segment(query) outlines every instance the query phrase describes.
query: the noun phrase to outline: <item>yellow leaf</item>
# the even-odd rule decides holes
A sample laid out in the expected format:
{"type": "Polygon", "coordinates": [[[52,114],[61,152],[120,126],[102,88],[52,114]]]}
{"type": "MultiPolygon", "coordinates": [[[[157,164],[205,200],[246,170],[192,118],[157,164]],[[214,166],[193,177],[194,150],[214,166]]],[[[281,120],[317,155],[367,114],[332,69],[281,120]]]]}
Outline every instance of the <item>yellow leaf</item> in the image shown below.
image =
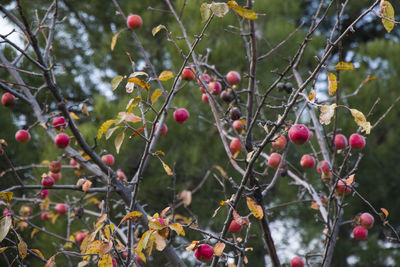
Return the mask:
{"type": "Polygon", "coordinates": [[[174,77],[174,73],[170,71],[165,71],[161,72],[161,73],[158,78],[161,81],[167,81],[174,77]]]}
{"type": "Polygon", "coordinates": [[[141,251],[146,247],[150,236],[152,232],[153,231],[149,230],[144,233],[143,234],[138,244],[136,249],[134,250],[137,251],[141,251]]]}
{"type": "Polygon", "coordinates": [[[225,244],[221,242],[219,242],[215,244],[214,249],[214,254],[219,257],[222,255],[225,247],[225,244]]]}
{"type": "Polygon", "coordinates": [[[114,91],[116,88],[117,90],[117,88],[123,79],[123,77],[124,76],[118,75],[112,79],[111,84],[112,91],[114,91]]]}
{"type": "Polygon", "coordinates": [[[151,97],[151,101],[153,105],[162,94],[162,91],[160,90],[156,90],[152,93],[151,97]]]}
{"type": "Polygon", "coordinates": [[[202,20],[201,22],[203,23],[208,20],[211,14],[211,10],[209,4],[206,3],[202,3],[200,7],[200,11],[202,20]]]}
{"type": "Polygon", "coordinates": [[[348,62],[343,62],[341,61],[340,63],[339,61],[335,67],[335,69],[345,71],[351,71],[355,69],[354,65],[352,64],[354,63],[348,62]]]}
{"type": "Polygon", "coordinates": [[[113,265],[112,256],[109,254],[105,254],[107,255],[103,255],[103,256],[99,262],[98,265],[98,267],[112,267],[113,265]]]}
{"type": "Polygon", "coordinates": [[[6,250],[6,249],[10,247],[1,247],[0,250],[0,254],[6,250]]]}
{"type": "Polygon", "coordinates": [[[319,204],[317,202],[313,201],[312,200],[311,208],[315,210],[319,210],[320,208],[319,204]]]}
{"type": "Polygon", "coordinates": [[[135,97],[137,98],[132,98],[128,103],[126,107],[127,112],[132,112],[133,109],[139,104],[142,99],[141,97],[135,97]]]}
{"type": "Polygon", "coordinates": [[[222,167],[218,165],[214,165],[213,168],[217,169],[220,173],[222,177],[226,179],[228,178],[228,174],[227,173],[222,167]]]}
{"type": "Polygon", "coordinates": [[[108,120],[102,124],[98,131],[97,139],[100,139],[105,132],[111,127],[111,125],[115,123],[115,120],[108,120]]]}
{"type": "Polygon", "coordinates": [[[166,246],[166,238],[165,238],[159,234],[157,233],[159,232],[154,232],[153,235],[155,239],[154,241],[156,246],[156,249],[159,251],[163,251],[166,246]]]}
{"type": "Polygon", "coordinates": [[[27,255],[27,250],[28,248],[26,243],[24,242],[19,234],[17,234],[18,240],[19,238],[18,249],[19,255],[20,255],[23,260],[27,255]]]}
{"type": "Polygon", "coordinates": [[[192,241],[190,245],[184,249],[186,249],[186,251],[191,251],[196,249],[200,241],[192,241]]]}
{"type": "Polygon", "coordinates": [[[120,149],[125,137],[125,131],[121,132],[115,139],[115,143],[114,141],[115,145],[117,154],[119,154],[120,149]]]}
{"type": "Polygon", "coordinates": [[[214,2],[210,4],[210,8],[213,13],[218,17],[222,18],[223,17],[229,12],[229,8],[227,4],[222,2],[216,3],[214,3],[214,2]]]}
{"type": "Polygon", "coordinates": [[[355,178],[353,177],[356,175],[352,174],[354,175],[350,175],[348,179],[346,179],[346,184],[349,186],[354,183],[355,178]]]}
{"type": "Polygon", "coordinates": [[[58,218],[60,214],[58,213],[56,214],[54,214],[51,218],[51,220],[52,224],[56,224],[55,223],[58,218]]]}
{"type": "Polygon", "coordinates": [[[167,207],[163,209],[160,215],[161,218],[164,218],[166,214],[171,208],[169,207],[167,207]]]}
{"type": "Polygon", "coordinates": [[[366,119],[366,118],[362,112],[361,112],[356,109],[350,109],[352,115],[355,121],[358,126],[362,127],[362,132],[364,132],[369,135],[372,128],[371,124],[366,119]]]}
{"type": "Polygon", "coordinates": [[[162,24],[158,25],[159,26],[153,28],[152,31],[152,35],[154,36],[161,30],[165,30],[168,34],[168,29],[163,25],[162,24]]]}
{"type": "Polygon", "coordinates": [[[110,238],[114,231],[114,224],[109,224],[111,225],[107,225],[104,229],[104,233],[107,239],[110,240],[110,238]]]}
{"type": "Polygon", "coordinates": [[[119,31],[114,35],[113,35],[111,43],[111,51],[113,51],[117,42],[117,40],[119,36],[119,34],[126,30],[126,28],[123,29],[119,31]]]}
{"type": "Polygon", "coordinates": [[[143,252],[139,251],[136,250],[138,249],[134,249],[135,253],[142,259],[145,264],[146,262],[146,258],[143,252]]]}
{"type": "Polygon", "coordinates": [[[185,236],[185,232],[181,224],[179,223],[171,223],[173,224],[169,224],[169,228],[174,231],[179,235],[185,236]]]}
{"type": "Polygon", "coordinates": [[[129,219],[134,219],[142,216],[143,214],[141,212],[137,211],[132,211],[134,212],[131,212],[124,216],[125,217],[121,220],[120,224],[121,224],[125,221],[129,219]]]}
{"type": "Polygon", "coordinates": [[[254,149],[253,151],[249,152],[246,157],[246,162],[250,162],[255,151],[254,149]]]}
{"type": "Polygon", "coordinates": [[[128,112],[119,112],[118,115],[121,121],[125,121],[135,123],[142,121],[142,118],[132,113],[128,112]]]}
{"type": "Polygon", "coordinates": [[[336,93],[337,87],[337,80],[336,76],[332,73],[328,73],[328,92],[330,96],[332,96],[336,93]]]}
{"type": "Polygon", "coordinates": [[[72,248],[72,245],[74,241],[75,243],[75,239],[74,235],[70,235],[68,240],[72,242],[66,242],[66,244],[64,244],[64,247],[67,248],[72,248]]]}
{"type": "Polygon", "coordinates": [[[384,214],[386,218],[388,217],[389,213],[385,208],[381,208],[381,210],[384,214]]]}
{"type": "Polygon", "coordinates": [[[173,174],[173,173],[170,167],[163,161],[159,158],[162,164],[165,171],[168,176],[172,176],[173,174]]]}
{"type": "Polygon", "coordinates": [[[0,221],[0,242],[6,237],[12,224],[12,220],[11,216],[4,216],[0,221]]]}
{"type": "Polygon", "coordinates": [[[395,25],[394,20],[395,20],[394,11],[393,7],[389,1],[382,1],[380,5],[380,14],[382,17],[382,22],[384,27],[387,31],[389,33],[391,32],[395,25]]]}
{"type": "Polygon", "coordinates": [[[269,133],[269,130],[267,125],[266,123],[263,127],[266,133],[269,133]]]}
{"type": "Polygon", "coordinates": [[[326,105],[328,104],[324,105],[320,108],[321,115],[320,113],[320,119],[319,119],[321,124],[329,125],[331,121],[331,119],[334,115],[335,110],[336,106],[336,104],[326,105]]]}
{"type": "Polygon", "coordinates": [[[71,117],[72,118],[76,120],[77,120],[81,119],[73,112],[69,112],[69,113],[71,117]]]}
{"type": "Polygon", "coordinates": [[[165,153],[163,151],[159,150],[158,149],[155,153],[155,155],[160,155],[165,156],[165,153]]]}
{"type": "Polygon", "coordinates": [[[366,78],[362,83],[364,86],[366,83],[370,83],[369,82],[374,80],[378,78],[375,76],[370,76],[366,78]]]}
{"type": "Polygon", "coordinates": [[[247,205],[249,209],[255,217],[255,218],[262,219],[264,215],[263,210],[261,206],[257,204],[256,203],[252,198],[248,197],[246,199],[247,205]]]}
{"type": "Polygon", "coordinates": [[[228,7],[232,9],[237,13],[244,18],[251,20],[253,20],[257,19],[257,14],[252,10],[247,9],[242,7],[238,5],[236,1],[228,1],[227,3],[228,7]]]}
{"type": "Polygon", "coordinates": [[[313,88],[310,92],[309,97],[308,97],[311,102],[314,98],[315,98],[316,94],[315,88],[314,90],[313,88]]]}
{"type": "Polygon", "coordinates": [[[129,83],[133,83],[138,85],[143,88],[145,88],[148,92],[150,88],[149,84],[147,84],[147,83],[143,81],[138,78],[134,77],[135,78],[129,78],[128,81],[129,83]]]}
{"type": "Polygon", "coordinates": [[[9,203],[10,203],[13,196],[13,192],[2,192],[1,194],[0,192],[0,197],[1,197],[7,201],[9,203]]]}
{"type": "Polygon", "coordinates": [[[165,228],[165,226],[160,222],[157,220],[153,219],[149,221],[148,225],[150,229],[158,231],[159,230],[161,230],[165,228]]]}

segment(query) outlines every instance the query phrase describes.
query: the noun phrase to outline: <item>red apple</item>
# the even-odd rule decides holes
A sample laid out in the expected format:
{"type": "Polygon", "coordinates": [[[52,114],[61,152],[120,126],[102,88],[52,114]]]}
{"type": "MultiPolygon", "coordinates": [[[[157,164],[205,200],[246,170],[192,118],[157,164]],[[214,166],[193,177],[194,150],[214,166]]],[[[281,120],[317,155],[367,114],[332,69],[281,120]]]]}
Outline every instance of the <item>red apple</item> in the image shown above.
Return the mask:
{"type": "Polygon", "coordinates": [[[60,162],[58,161],[54,161],[50,163],[49,168],[50,172],[57,173],[61,171],[61,167],[62,167],[60,162]]]}
{"type": "Polygon", "coordinates": [[[347,147],[348,146],[348,142],[346,137],[342,134],[337,134],[334,139],[334,143],[337,150],[343,149],[347,147]]]}
{"type": "Polygon", "coordinates": [[[127,179],[126,175],[125,174],[122,170],[117,170],[117,175],[120,180],[122,180],[126,181],[127,179]]]}
{"type": "Polygon", "coordinates": [[[32,214],[32,207],[26,205],[22,205],[20,208],[19,213],[23,216],[27,216],[32,214]]]}
{"type": "Polygon", "coordinates": [[[44,199],[48,196],[49,192],[47,189],[43,189],[38,195],[39,198],[44,199]]]}
{"type": "Polygon", "coordinates": [[[5,210],[4,208],[3,215],[4,216],[13,216],[14,215],[14,211],[11,209],[6,208],[5,210]]]}
{"type": "Polygon", "coordinates": [[[360,215],[360,223],[364,228],[369,229],[373,227],[374,222],[374,218],[370,213],[366,212],[360,215]]]}
{"type": "Polygon", "coordinates": [[[106,165],[111,166],[113,165],[115,161],[114,156],[110,154],[105,154],[107,155],[103,155],[101,159],[102,159],[102,160],[106,165]]]}
{"type": "Polygon", "coordinates": [[[76,160],[73,158],[71,158],[69,164],[71,166],[76,166],[77,164],[76,160]]]}
{"type": "Polygon", "coordinates": [[[356,226],[353,230],[353,235],[355,239],[360,240],[365,240],[367,238],[368,234],[368,230],[365,228],[361,226],[356,226]]]}
{"type": "Polygon", "coordinates": [[[58,117],[56,117],[54,118],[52,123],[54,128],[58,130],[61,130],[66,128],[67,127],[67,123],[65,118],[62,116],[58,117]]]}
{"type": "MultiPolygon", "coordinates": [[[[164,123],[161,130],[160,135],[161,136],[165,136],[167,133],[168,132],[168,128],[166,124],[164,123]]],[[[159,124],[157,123],[155,127],[155,131],[157,131],[158,127],[159,124]]]]}
{"type": "Polygon", "coordinates": [[[206,103],[209,103],[209,101],[208,97],[206,93],[203,93],[202,96],[202,101],[206,103]]]}
{"type": "Polygon", "coordinates": [[[182,73],[181,75],[181,79],[188,81],[190,81],[194,80],[195,76],[195,75],[191,68],[185,68],[182,73]]]}
{"type": "Polygon", "coordinates": [[[329,163],[330,162],[324,161],[320,161],[322,162],[319,162],[316,169],[319,174],[322,174],[322,171],[325,175],[329,175],[330,173],[331,167],[329,163]]]}
{"type": "Polygon", "coordinates": [[[54,178],[51,177],[46,175],[46,176],[43,177],[41,182],[43,186],[48,187],[49,187],[53,186],[55,181],[54,178]]]}
{"type": "Polygon", "coordinates": [[[277,169],[281,161],[281,155],[277,153],[273,152],[275,153],[271,153],[270,156],[268,160],[268,165],[274,168],[275,169],[277,169]]]}
{"type": "Polygon", "coordinates": [[[201,244],[203,245],[198,246],[196,250],[195,251],[195,257],[199,260],[203,262],[206,262],[211,260],[213,256],[213,249],[210,245],[206,244],[201,244]]]}
{"type": "Polygon", "coordinates": [[[272,147],[277,151],[281,151],[285,148],[287,144],[287,140],[285,136],[283,135],[281,135],[278,137],[273,138],[275,139],[272,143],[272,147]]]}
{"type": "Polygon", "coordinates": [[[342,179],[337,182],[336,192],[340,195],[342,195],[344,193],[345,195],[349,195],[351,192],[351,187],[347,185],[346,179],[342,179]]]}
{"type": "Polygon", "coordinates": [[[25,130],[18,130],[16,133],[15,138],[18,142],[22,143],[26,143],[30,140],[31,136],[29,132],[25,130]]]}
{"type": "Polygon", "coordinates": [[[54,209],[54,210],[61,215],[63,215],[67,213],[68,208],[65,204],[61,203],[57,203],[54,209]]]}
{"type": "Polygon", "coordinates": [[[303,259],[297,256],[295,256],[290,262],[290,266],[293,267],[304,267],[304,261],[302,260],[303,259]]]}
{"type": "Polygon", "coordinates": [[[240,139],[238,138],[234,138],[230,143],[230,149],[232,153],[234,153],[238,151],[241,151],[242,150],[242,146],[240,142],[240,139]]]}
{"type": "Polygon", "coordinates": [[[59,181],[62,177],[62,176],[61,172],[56,173],[50,172],[49,171],[49,176],[53,178],[55,181],[59,181]]]}
{"type": "Polygon", "coordinates": [[[351,148],[355,150],[362,150],[366,143],[365,139],[362,135],[355,133],[350,136],[349,141],[351,148]]]}
{"type": "Polygon", "coordinates": [[[301,157],[300,165],[304,168],[313,168],[315,165],[315,161],[313,157],[310,155],[306,154],[301,157]]]}
{"type": "Polygon", "coordinates": [[[77,233],[76,237],[76,241],[80,243],[88,236],[88,234],[84,232],[81,232],[77,233]]]}
{"type": "MultiPolygon", "coordinates": [[[[204,74],[202,75],[203,81],[206,85],[207,84],[210,82],[211,82],[212,79],[211,78],[208,74],[204,74]]],[[[202,86],[202,81],[201,83],[200,79],[197,79],[197,81],[198,85],[202,86]]],[[[204,91],[204,88],[203,89],[204,91]]]]}
{"type": "Polygon", "coordinates": [[[214,82],[212,82],[208,83],[208,86],[209,92],[215,95],[221,94],[220,93],[222,89],[222,87],[220,83],[216,81],[214,82]]]}
{"type": "Polygon", "coordinates": [[[47,212],[42,212],[41,215],[41,220],[46,221],[50,219],[47,212]]]}
{"type": "Polygon", "coordinates": [[[3,105],[7,107],[12,105],[14,104],[16,100],[15,96],[10,93],[6,92],[7,93],[4,93],[1,99],[3,105]]]}
{"type": "Polygon", "coordinates": [[[228,230],[228,232],[234,233],[238,233],[242,230],[243,226],[235,221],[236,220],[232,220],[228,230]]]}
{"type": "Polygon", "coordinates": [[[309,138],[309,131],[307,127],[301,124],[292,125],[288,132],[290,140],[295,144],[300,145],[306,143],[309,138]]]}
{"type": "Polygon", "coordinates": [[[180,123],[184,123],[190,116],[189,112],[184,108],[179,108],[178,110],[177,108],[173,114],[173,116],[176,122],[180,123]]]}
{"type": "Polygon", "coordinates": [[[226,76],[226,78],[229,84],[233,85],[241,83],[240,82],[241,78],[239,73],[235,71],[230,71],[226,76]]]}
{"type": "Polygon", "coordinates": [[[55,139],[55,144],[58,148],[62,149],[66,148],[69,144],[70,143],[70,139],[68,135],[64,133],[61,133],[57,135],[55,139]]]}
{"type": "Polygon", "coordinates": [[[236,119],[233,123],[233,127],[234,127],[236,131],[240,132],[239,133],[243,131],[241,130],[243,130],[245,126],[242,122],[243,121],[237,120],[236,119]]]}
{"type": "Polygon", "coordinates": [[[133,15],[129,15],[127,19],[127,24],[128,28],[133,29],[137,29],[141,27],[143,23],[142,19],[139,15],[131,14],[133,15]]]}

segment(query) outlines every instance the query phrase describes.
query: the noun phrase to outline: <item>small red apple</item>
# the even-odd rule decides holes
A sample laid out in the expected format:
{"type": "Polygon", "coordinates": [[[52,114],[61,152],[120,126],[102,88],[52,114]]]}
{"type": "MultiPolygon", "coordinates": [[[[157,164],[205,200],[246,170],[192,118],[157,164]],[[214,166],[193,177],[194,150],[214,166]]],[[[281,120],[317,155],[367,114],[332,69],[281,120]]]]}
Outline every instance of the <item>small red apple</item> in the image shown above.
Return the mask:
{"type": "Polygon", "coordinates": [[[275,153],[271,153],[270,156],[268,160],[268,165],[274,168],[275,169],[277,169],[281,161],[281,155],[277,153],[273,152],[275,153]]]}
{"type": "Polygon", "coordinates": [[[304,261],[302,260],[303,259],[297,256],[295,256],[290,262],[290,266],[293,267],[304,267],[304,261]]]}
{"type": "Polygon", "coordinates": [[[242,146],[239,138],[234,138],[230,143],[230,149],[232,153],[234,153],[238,151],[241,151],[242,150],[242,146]]]}
{"type": "Polygon", "coordinates": [[[43,189],[38,195],[39,198],[44,199],[48,196],[49,192],[47,189],[43,189]]]}
{"type": "Polygon", "coordinates": [[[15,96],[10,93],[6,92],[7,93],[4,93],[1,99],[3,105],[7,107],[12,105],[14,104],[16,100],[15,96]]]}
{"type": "Polygon", "coordinates": [[[61,215],[63,215],[67,213],[68,208],[65,204],[61,203],[57,203],[54,209],[54,210],[61,215]]]}
{"type": "Polygon", "coordinates": [[[368,230],[365,228],[361,226],[356,226],[353,230],[353,235],[355,239],[360,240],[365,240],[367,238],[368,234],[368,230]]]}
{"type": "Polygon", "coordinates": [[[6,208],[5,210],[4,208],[3,215],[4,216],[13,216],[14,215],[14,211],[11,209],[6,208]]]}
{"type": "Polygon", "coordinates": [[[47,212],[42,212],[41,215],[41,220],[46,221],[50,219],[47,212]]]}
{"type": "Polygon", "coordinates": [[[272,143],[272,147],[277,151],[281,151],[285,148],[287,144],[287,140],[285,136],[283,135],[281,135],[278,137],[273,138],[275,139],[272,143]]]}
{"type": "Polygon", "coordinates": [[[184,123],[190,116],[189,112],[184,108],[179,108],[178,110],[177,108],[173,114],[173,116],[176,122],[180,123],[184,123]]]}
{"type": "Polygon", "coordinates": [[[140,27],[142,26],[143,22],[142,18],[138,15],[132,14],[133,15],[129,15],[127,19],[127,24],[128,28],[136,30],[135,29],[141,28],[140,27]]]}
{"type": "Polygon", "coordinates": [[[239,84],[241,79],[240,74],[238,72],[234,71],[230,71],[226,76],[226,78],[229,84],[234,85],[239,84]]]}
{"type": "Polygon", "coordinates": [[[215,95],[219,95],[222,89],[222,87],[220,83],[216,81],[214,82],[212,82],[208,83],[208,86],[209,92],[215,95]]]}
{"type": "Polygon", "coordinates": [[[61,171],[62,166],[60,162],[58,161],[54,161],[50,163],[49,168],[50,172],[57,173],[61,171]]]}
{"type": "Polygon", "coordinates": [[[238,233],[242,230],[243,226],[235,221],[236,220],[232,220],[228,230],[228,232],[234,233],[238,233]]]}
{"type": "Polygon", "coordinates": [[[69,144],[70,143],[70,139],[68,135],[64,133],[61,133],[57,135],[55,139],[55,144],[58,148],[62,149],[66,148],[69,144]]]}
{"type": "Polygon", "coordinates": [[[126,175],[125,174],[122,170],[117,170],[117,173],[118,179],[126,181],[127,179],[126,175]]]}
{"type": "Polygon", "coordinates": [[[355,150],[359,150],[363,149],[366,143],[364,136],[363,136],[359,134],[355,133],[350,136],[349,141],[351,148],[355,150]]]}
{"type": "Polygon", "coordinates": [[[56,173],[50,172],[49,171],[49,176],[53,178],[55,181],[59,181],[62,177],[62,176],[61,172],[56,173]]]}
{"type": "Polygon", "coordinates": [[[348,142],[346,137],[342,134],[337,134],[334,139],[334,143],[337,150],[343,149],[347,147],[348,146],[348,142]]]}
{"type": "Polygon", "coordinates": [[[202,96],[202,101],[206,103],[209,103],[209,101],[208,97],[206,93],[203,93],[202,96]]]}
{"type": "Polygon", "coordinates": [[[69,164],[71,166],[76,166],[77,164],[76,160],[73,158],[71,158],[69,164]]]}
{"type": "Polygon", "coordinates": [[[110,154],[105,154],[107,155],[103,155],[101,159],[102,159],[102,160],[106,165],[111,166],[113,165],[115,161],[114,156],[110,154]]]}
{"type": "Polygon", "coordinates": [[[369,229],[373,227],[374,222],[374,218],[370,213],[366,212],[360,215],[360,223],[364,228],[369,229]]]}
{"type": "MultiPolygon", "coordinates": [[[[168,128],[166,124],[164,123],[161,130],[160,135],[161,136],[165,136],[167,133],[168,132],[168,128]]],[[[157,131],[158,127],[159,124],[157,123],[155,127],[155,131],[157,131]]]]}
{"type": "MultiPolygon", "coordinates": [[[[208,74],[204,74],[202,75],[203,81],[206,85],[207,84],[210,82],[211,82],[212,79],[211,78],[208,74]]],[[[201,79],[197,79],[197,81],[198,85],[202,86],[202,84],[200,80],[201,79]]]]}
{"type": "Polygon", "coordinates": [[[55,117],[53,120],[52,124],[55,129],[60,130],[65,129],[67,127],[67,123],[65,118],[62,116],[58,117],[55,117]]]}
{"type": "Polygon", "coordinates": [[[18,142],[22,143],[26,143],[30,140],[31,136],[29,132],[25,130],[18,130],[16,133],[15,138],[18,142]]]}
{"type": "Polygon", "coordinates": [[[290,140],[295,144],[300,145],[306,143],[309,138],[309,131],[307,127],[301,124],[292,125],[288,132],[290,140]]]}
{"type": "Polygon", "coordinates": [[[213,256],[213,249],[210,245],[206,244],[201,244],[203,245],[198,246],[196,250],[195,251],[195,257],[199,260],[203,262],[206,262],[211,260],[213,256]]]}
{"type": "Polygon", "coordinates": [[[344,193],[345,195],[349,195],[351,192],[351,187],[347,185],[346,179],[340,179],[342,180],[338,180],[337,184],[336,191],[339,195],[342,195],[344,193]]]}
{"type": "Polygon", "coordinates": [[[243,130],[245,126],[242,122],[243,121],[237,120],[236,119],[233,123],[233,127],[234,127],[236,131],[240,132],[239,133],[243,131],[241,130],[243,130]]]}
{"type": "Polygon", "coordinates": [[[88,236],[88,234],[84,232],[81,232],[77,233],[76,237],[76,241],[80,243],[88,236]]]}
{"type": "Polygon", "coordinates": [[[306,154],[301,157],[300,165],[304,168],[313,168],[315,165],[315,159],[310,155],[306,154]]]}
{"type": "Polygon", "coordinates": [[[182,73],[181,75],[181,79],[188,81],[190,81],[194,80],[195,76],[195,75],[191,68],[185,68],[182,73]]]}
{"type": "Polygon", "coordinates": [[[49,187],[53,186],[55,181],[54,178],[51,177],[46,175],[46,176],[43,177],[41,182],[43,186],[48,187],[49,187]]]}

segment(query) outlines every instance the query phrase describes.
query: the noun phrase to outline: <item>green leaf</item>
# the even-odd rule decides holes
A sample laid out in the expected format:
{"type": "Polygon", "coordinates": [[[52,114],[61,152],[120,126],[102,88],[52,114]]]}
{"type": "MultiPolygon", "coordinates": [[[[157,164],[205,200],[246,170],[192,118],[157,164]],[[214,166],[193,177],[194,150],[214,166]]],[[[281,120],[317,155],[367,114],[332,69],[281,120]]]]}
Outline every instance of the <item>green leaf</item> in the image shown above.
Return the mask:
{"type": "Polygon", "coordinates": [[[222,18],[223,17],[229,12],[229,8],[227,4],[225,3],[212,3],[210,6],[211,11],[218,17],[222,18]]]}
{"type": "Polygon", "coordinates": [[[116,130],[122,126],[117,126],[115,127],[114,127],[110,129],[108,129],[105,135],[107,141],[109,138],[110,138],[115,131],[116,130]]]}
{"type": "Polygon", "coordinates": [[[113,91],[118,87],[120,83],[123,79],[123,77],[124,76],[118,75],[112,79],[111,83],[111,87],[113,91]]]}
{"type": "Polygon", "coordinates": [[[211,10],[209,6],[210,5],[206,3],[202,3],[200,7],[200,11],[202,20],[201,22],[203,23],[208,20],[211,15],[211,10]]]}

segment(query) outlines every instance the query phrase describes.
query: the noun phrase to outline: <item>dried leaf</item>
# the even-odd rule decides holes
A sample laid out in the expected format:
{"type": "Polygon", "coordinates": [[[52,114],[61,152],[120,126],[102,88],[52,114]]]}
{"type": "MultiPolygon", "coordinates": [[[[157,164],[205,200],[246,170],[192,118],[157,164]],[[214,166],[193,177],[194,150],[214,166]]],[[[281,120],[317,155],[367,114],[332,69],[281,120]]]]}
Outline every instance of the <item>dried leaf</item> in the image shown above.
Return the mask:
{"type": "Polygon", "coordinates": [[[131,122],[134,123],[141,122],[142,120],[142,118],[132,113],[128,112],[119,112],[118,115],[121,121],[131,122]]]}
{"type": "Polygon", "coordinates": [[[93,183],[89,180],[86,180],[82,186],[82,190],[85,192],[86,192],[91,188],[92,184],[93,183]]]}
{"type": "Polygon", "coordinates": [[[366,83],[370,83],[369,82],[374,80],[378,78],[375,76],[370,76],[366,78],[362,83],[362,85],[365,85],[366,83]]]}
{"type": "Polygon", "coordinates": [[[395,21],[394,11],[393,7],[389,1],[382,1],[380,5],[380,13],[382,17],[382,23],[384,27],[387,31],[389,33],[391,32],[395,25],[394,21],[395,21]]]}
{"type": "Polygon", "coordinates": [[[185,232],[181,224],[179,223],[171,223],[173,224],[169,224],[169,228],[174,231],[179,235],[185,236],[185,232]]]}
{"type": "Polygon", "coordinates": [[[138,78],[134,77],[135,78],[129,78],[128,81],[129,83],[133,83],[138,85],[143,88],[145,88],[148,92],[150,88],[149,84],[147,84],[147,83],[143,81],[138,78]]]}
{"type": "Polygon", "coordinates": [[[27,250],[28,248],[26,243],[22,240],[20,240],[20,242],[18,244],[18,251],[22,259],[24,259],[27,255],[27,250]]]}
{"type": "Polygon", "coordinates": [[[39,232],[39,229],[35,228],[34,228],[31,233],[31,240],[36,234],[37,233],[39,232]]]}
{"type": "Polygon", "coordinates": [[[313,88],[310,92],[309,97],[308,95],[309,101],[311,101],[315,98],[316,94],[315,88],[314,90],[313,88]]]}
{"type": "Polygon", "coordinates": [[[366,119],[366,118],[363,113],[359,111],[356,109],[350,109],[351,113],[354,118],[355,121],[358,126],[362,127],[362,132],[364,132],[369,135],[372,128],[371,124],[366,119]]]}
{"type": "Polygon", "coordinates": [[[196,249],[200,241],[198,241],[194,240],[194,242],[193,240],[189,246],[185,248],[187,252],[188,251],[191,251],[196,249]]]}
{"type": "Polygon", "coordinates": [[[332,73],[328,73],[328,92],[330,96],[331,96],[335,95],[337,88],[337,80],[336,76],[332,73]]]}
{"type": "Polygon", "coordinates": [[[160,218],[164,218],[166,214],[171,208],[169,207],[167,207],[163,209],[160,215],[160,218]]]}
{"type": "Polygon", "coordinates": [[[152,93],[151,97],[151,101],[153,105],[162,94],[162,91],[160,90],[156,90],[152,93]]]}
{"type": "Polygon", "coordinates": [[[236,1],[228,1],[227,3],[228,7],[235,11],[237,13],[242,17],[250,20],[254,20],[257,19],[257,14],[252,10],[244,8],[238,5],[236,1]]]}
{"type": "Polygon", "coordinates": [[[87,107],[86,103],[83,103],[81,110],[81,111],[85,116],[89,117],[90,115],[87,109],[87,107]]]}
{"type": "Polygon", "coordinates": [[[266,123],[263,127],[266,133],[269,133],[269,130],[267,125],[266,123]]]}
{"type": "Polygon", "coordinates": [[[13,192],[1,192],[0,195],[0,197],[4,199],[9,203],[11,202],[13,196],[13,192]]]}
{"type": "Polygon", "coordinates": [[[116,88],[117,90],[117,88],[123,79],[123,77],[124,76],[118,75],[112,79],[111,84],[112,91],[114,91],[116,88]]]}
{"type": "Polygon", "coordinates": [[[349,62],[345,62],[341,61],[340,63],[339,61],[335,67],[335,69],[345,71],[351,71],[355,69],[355,68],[353,64],[354,63],[349,62]]]}
{"type": "Polygon", "coordinates": [[[135,136],[139,134],[137,133],[142,133],[144,130],[146,126],[145,123],[143,126],[137,129],[135,129],[137,130],[133,132],[130,136],[130,137],[134,137],[135,136]]]}
{"type": "Polygon", "coordinates": [[[351,174],[347,180],[346,178],[346,185],[350,186],[350,185],[354,183],[355,180],[354,176],[355,176],[353,173],[352,176],[351,174]]]}
{"type": "Polygon", "coordinates": [[[4,216],[0,221],[0,242],[6,237],[12,224],[12,220],[11,216],[4,216]]]}
{"type": "Polygon", "coordinates": [[[248,197],[246,199],[247,205],[249,209],[256,218],[261,219],[262,219],[264,215],[263,210],[261,206],[257,204],[256,203],[252,198],[248,197]]]}
{"type": "Polygon", "coordinates": [[[150,229],[158,231],[164,229],[165,227],[166,226],[162,224],[162,223],[155,219],[153,219],[149,221],[148,225],[150,229]]]}
{"type": "Polygon", "coordinates": [[[115,142],[114,142],[117,154],[119,154],[120,149],[125,137],[125,131],[122,132],[115,138],[115,142]]]}
{"type": "Polygon", "coordinates": [[[200,7],[201,18],[202,18],[201,22],[203,23],[208,20],[211,15],[211,10],[209,4],[205,3],[202,3],[200,7]]]}
{"type": "Polygon", "coordinates": [[[214,247],[214,254],[219,257],[222,255],[225,247],[225,243],[219,242],[217,242],[214,247]]]}
{"type": "Polygon", "coordinates": [[[166,163],[159,158],[159,159],[161,162],[165,171],[168,176],[172,176],[173,174],[172,170],[171,169],[166,163]]]}
{"type": "Polygon", "coordinates": [[[159,234],[157,233],[159,232],[154,232],[153,235],[155,239],[155,242],[154,240],[156,247],[156,249],[159,251],[163,251],[166,246],[166,238],[165,238],[159,234]]]}
{"type": "Polygon", "coordinates": [[[152,31],[152,35],[154,36],[161,30],[165,30],[168,34],[168,29],[163,25],[162,24],[158,25],[159,26],[153,28],[152,31]]]}
{"type": "Polygon", "coordinates": [[[97,139],[100,139],[105,132],[111,127],[111,125],[115,123],[115,120],[108,120],[102,124],[98,131],[97,139]]]}
{"type": "Polygon", "coordinates": [[[134,219],[142,216],[144,215],[140,212],[138,211],[135,211],[131,212],[124,216],[125,217],[121,220],[120,224],[121,224],[125,221],[129,219],[134,219]]]}
{"type": "Polygon", "coordinates": [[[161,73],[158,78],[161,81],[167,81],[174,77],[174,73],[170,71],[165,71],[161,72],[161,73]]]}
{"type": "Polygon", "coordinates": [[[329,125],[331,121],[331,119],[334,115],[336,106],[336,104],[326,105],[328,104],[324,105],[320,108],[321,115],[320,113],[320,123],[322,124],[329,125]]]}
{"type": "Polygon", "coordinates": [[[165,153],[163,151],[159,150],[158,150],[153,154],[158,155],[166,156],[165,155],[165,153]]]}
{"type": "Polygon", "coordinates": [[[177,198],[178,200],[183,199],[183,203],[185,207],[187,207],[191,204],[192,198],[192,192],[189,190],[184,190],[178,194],[177,198]]]}
{"type": "Polygon", "coordinates": [[[227,4],[222,2],[216,3],[212,2],[214,3],[211,3],[209,7],[210,7],[211,11],[213,12],[215,16],[222,18],[223,17],[229,12],[229,8],[227,4]]]}

